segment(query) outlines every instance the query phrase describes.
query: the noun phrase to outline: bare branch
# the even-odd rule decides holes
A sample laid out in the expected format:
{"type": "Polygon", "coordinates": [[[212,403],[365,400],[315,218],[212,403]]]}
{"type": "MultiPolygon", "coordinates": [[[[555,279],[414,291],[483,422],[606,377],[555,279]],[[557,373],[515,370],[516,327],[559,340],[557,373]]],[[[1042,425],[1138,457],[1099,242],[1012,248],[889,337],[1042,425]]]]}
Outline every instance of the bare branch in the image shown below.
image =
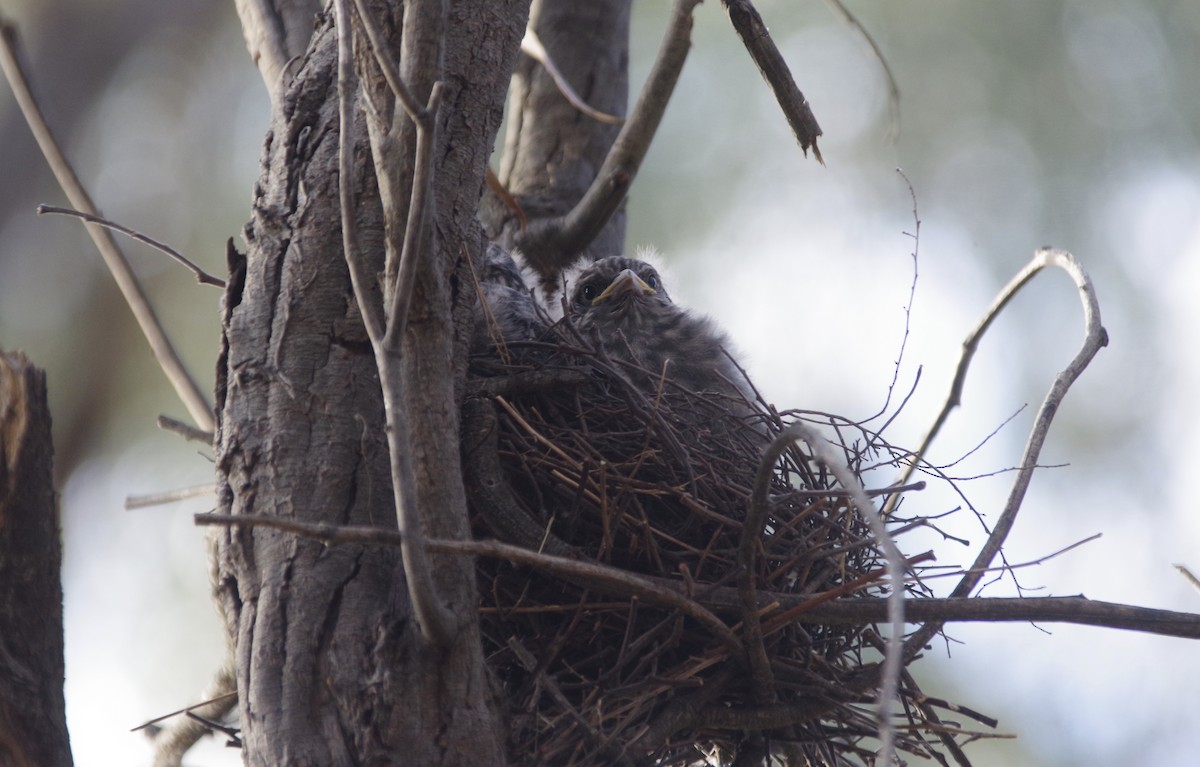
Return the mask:
{"type": "Polygon", "coordinates": [[[621,204],[638,172],[670,99],[690,48],[690,35],[693,22],[692,13],[699,0],[676,0],[671,19],[655,62],[632,113],[615,140],[602,166],[582,199],[565,216],[531,222],[524,236],[518,238],[517,244],[530,263],[543,274],[552,274],[568,264],[595,238],[621,204]]]}
{"type": "MultiPolygon", "coordinates": [[[[86,227],[146,338],[157,361],[198,427],[205,430],[213,430],[215,422],[210,404],[184,365],[169,339],[144,290],[110,232],[99,224],[89,223],[86,227]]],[[[18,104],[50,168],[74,209],[99,217],[99,212],[57,142],[30,88],[28,79],[17,57],[17,31],[14,25],[0,21],[0,63],[18,104]]]]}
{"type": "Polygon", "coordinates": [[[74,216],[88,222],[94,223],[124,234],[130,238],[150,246],[171,257],[192,271],[200,284],[212,285],[224,289],[226,285],[225,281],[209,274],[174,248],[160,241],[105,218],[68,208],[42,204],[36,208],[37,215],[52,214],[60,214],[74,216]]]}
{"type": "Polygon", "coordinates": [[[171,503],[196,497],[207,495],[214,496],[217,488],[214,482],[205,484],[182,488],[174,490],[137,496],[131,495],[126,497],[125,504],[125,510],[132,510],[171,503]]]}
{"type": "Polygon", "coordinates": [[[364,0],[354,0],[359,20],[366,34],[369,45],[381,72],[394,95],[414,122],[420,122],[427,113],[421,106],[400,76],[399,68],[393,58],[387,45],[364,0]]]}
{"type": "Polygon", "coordinates": [[[857,17],[849,9],[842,0],[825,0],[838,16],[861,36],[871,50],[872,54],[883,70],[888,92],[888,105],[889,119],[888,138],[892,140],[898,137],[900,130],[900,95],[897,81],[885,56],[874,38],[857,17]]]}
{"type": "Polygon", "coordinates": [[[734,28],[766,81],[771,88],[805,155],[811,147],[815,159],[823,165],[823,160],[816,141],[822,132],[805,98],[799,89],[786,63],[770,35],[767,26],[750,0],[723,0],[734,28]]]}
{"type": "Polygon", "coordinates": [[[407,324],[417,266],[430,214],[430,199],[432,184],[432,156],[436,135],[436,118],[442,95],[442,84],[436,81],[432,88],[427,106],[416,120],[415,166],[405,234],[388,321],[388,329],[383,340],[383,348],[398,356],[407,324]]]}
{"type": "MultiPolygon", "coordinates": [[[[1062,250],[1043,248],[1037,251],[1033,259],[1002,289],[977,326],[967,337],[947,402],[918,453],[918,459],[923,455],[950,411],[959,404],[967,369],[980,340],[990,325],[1019,290],[1044,268],[1052,266],[1065,270],[1075,282],[1083,308],[1086,335],[1078,352],[1065,369],[1058,374],[1037,413],[1019,465],[1017,476],[1004,509],[974,563],[951,593],[951,597],[966,597],[976,587],[992,560],[1000,550],[1013,524],[1038,463],[1039,456],[1055,414],[1071,385],[1082,373],[1095,355],[1109,340],[1101,322],[1098,301],[1090,278],[1072,254],[1062,250]]],[[[906,642],[906,653],[915,653],[941,626],[936,624],[926,624],[906,642]]]]}
{"type": "Polygon", "coordinates": [[[162,430],[173,432],[181,436],[186,440],[204,443],[211,446],[214,438],[213,432],[201,430],[166,415],[160,415],[155,424],[162,430]]]}
{"type": "Polygon", "coordinates": [[[1175,564],[1174,567],[1192,586],[1198,590],[1200,590],[1200,580],[1187,566],[1180,564],[1175,564]]]}
{"type": "MultiPolygon", "coordinates": [[[[347,0],[335,0],[335,18],[338,36],[338,71],[340,134],[339,141],[339,185],[344,247],[355,294],[375,355],[384,402],[397,522],[403,541],[401,545],[407,586],[415,615],[425,637],[441,647],[453,638],[450,613],[438,602],[431,569],[425,547],[416,497],[416,487],[411,455],[412,449],[408,416],[402,400],[400,347],[404,331],[395,332],[398,324],[403,326],[404,314],[385,318],[381,307],[372,301],[367,289],[367,269],[355,246],[355,212],[353,203],[354,113],[351,102],[353,83],[353,36],[347,0]]],[[[421,209],[418,213],[417,189],[410,209],[410,222],[417,215],[418,225],[409,227],[409,236],[424,220],[424,201],[429,183],[430,138],[418,123],[418,159],[423,147],[425,160],[423,170],[419,159],[414,184],[421,183],[421,209]]],[[[416,259],[407,236],[404,248],[410,265],[406,284],[397,284],[396,295],[404,292],[402,311],[407,314],[407,299],[411,292],[412,266],[416,259]]],[[[435,112],[440,92],[436,85],[430,100],[435,112]]]]}
{"type": "Polygon", "coordinates": [[[590,106],[576,93],[552,59],[532,27],[528,25],[521,43],[521,51],[532,58],[544,67],[564,97],[582,113],[600,122],[615,125],[625,124],[624,118],[606,113],[590,106]]]}
{"type": "Polygon", "coordinates": [[[260,71],[272,102],[276,102],[280,93],[285,89],[284,74],[290,61],[305,52],[312,34],[314,17],[320,9],[320,4],[314,0],[235,0],[248,51],[260,71]]]}
{"type": "MultiPolygon", "coordinates": [[[[646,603],[677,609],[706,626],[721,641],[734,657],[742,657],[744,648],[734,632],[722,621],[696,601],[662,582],[599,563],[555,556],[496,541],[467,541],[431,539],[424,542],[429,552],[465,556],[482,556],[504,559],[513,563],[532,567],[585,583],[599,591],[636,598],[646,603]]],[[[281,530],[329,544],[357,543],[401,547],[405,545],[403,533],[378,528],[334,525],[323,523],[307,523],[285,518],[261,515],[231,515],[197,514],[194,518],[197,525],[264,527],[281,530]]]]}

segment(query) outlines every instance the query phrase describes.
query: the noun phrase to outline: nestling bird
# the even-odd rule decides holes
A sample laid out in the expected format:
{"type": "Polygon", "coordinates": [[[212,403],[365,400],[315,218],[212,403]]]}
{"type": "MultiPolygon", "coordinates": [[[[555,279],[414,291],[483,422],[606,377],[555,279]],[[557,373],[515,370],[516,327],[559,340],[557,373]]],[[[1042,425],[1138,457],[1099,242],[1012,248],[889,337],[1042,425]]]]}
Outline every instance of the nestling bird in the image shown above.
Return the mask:
{"type": "Polygon", "coordinates": [[[629,379],[643,388],[656,389],[662,377],[692,392],[712,394],[729,398],[733,411],[745,413],[756,398],[748,381],[729,354],[729,343],[724,333],[708,318],[691,313],[673,303],[656,269],[646,261],[616,256],[598,259],[569,283],[570,296],[568,308],[578,329],[586,336],[593,335],[606,353],[629,379]]]}
{"type": "Polygon", "coordinates": [[[484,254],[478,276],[479,302],[477,306],[473,347],[478,350],[508,342],[533,340],[548,326],[536,309],[530,288],[520,267],[509,253],[496,243],[490,243],[484,254]]]}

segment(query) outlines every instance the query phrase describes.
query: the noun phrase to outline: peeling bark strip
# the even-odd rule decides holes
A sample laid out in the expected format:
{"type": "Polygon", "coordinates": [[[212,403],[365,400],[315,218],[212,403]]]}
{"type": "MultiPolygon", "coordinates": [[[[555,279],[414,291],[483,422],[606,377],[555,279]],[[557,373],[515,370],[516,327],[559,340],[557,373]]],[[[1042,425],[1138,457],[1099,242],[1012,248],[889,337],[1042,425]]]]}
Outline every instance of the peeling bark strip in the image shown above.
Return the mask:
{"type": "MultiPolygon", "coordinates": [[[[343,257],[338,196],[337,42],[332,16],[322,17],[306,54],[277,100],[247,238],[243,278],[238,256],[227,293],[219,380],[217,449],[220,512],[271,514],[300,520],[394,528],[395,520],[379,377],[343,257]]],[[[221,533],[220,591],[235,637],[246,764],[503,764],[504,732],[480,651],[473,561],[443,556],[432,561],[438,594],[460,628],[450,645],[437,654],[422,640],[407,597],[401,560],[395,551],[356,546],[329,548],[280,533],[237,529],[221,533]]],[[[413,435],[412,458],[422,525],[434,537],[461,538],[467,535],[466,507],[459,461],[458,410],[470,309],[470,279],[458,276],[465,255],[478,254],[484,240],[475,217],[486,168],[525,21],[528,3],[481,0],[417,8],[380,0],[367,3],[410,87],[423,102],[435,80],[444,83],[434,154],[432,227],[422,246],[404,343],[402,384],[413,435]],[[429,58],[425,24],[442,34],[437,56],[429,58]]],[[[405,225],[394,206],[381,206],[366,126],[359,125],[354,155],[357,246],[371,276],[384,274],[385,234],[405,225]]],[[[368,90],[381,79],[360,32],[355,39],[358,76],[368,90]]],[[[371,285],[373,299],[386,300],[378,284],[371,285]]]]}
{"type": "Polygon", "coordinates": [[[69,767],[72,762],[65,719],[62,596],[60,573],[62,557],[56,498],[53,488],[53,451],[44,372],[30,364],[23,354],[0,352],[0,625],[8,629],[0,633],[0,764],[16,767],[69,767]]]}

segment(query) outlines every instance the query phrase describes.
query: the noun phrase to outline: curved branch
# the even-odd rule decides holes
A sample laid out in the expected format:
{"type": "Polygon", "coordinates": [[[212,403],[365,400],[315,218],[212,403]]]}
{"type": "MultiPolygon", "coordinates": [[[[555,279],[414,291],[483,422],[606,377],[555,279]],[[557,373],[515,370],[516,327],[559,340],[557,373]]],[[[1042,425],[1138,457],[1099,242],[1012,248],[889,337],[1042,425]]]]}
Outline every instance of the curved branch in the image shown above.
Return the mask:
{"type": "MultiPolygon", "coordinates": [[[[905,615],[904,582],[905,560],[886,528],[882,518],[854,473],[817,432],[803,423],[794,423],[780,433],[762,461],[757,481],[761,481],[767,456],[777,457],[782,450],[778,443],[788,440],[803,439],[809,446],[814,456],[826,465],[844,489],[850,492],[853,503],[863,517],[884,555],[891,591],[887,599],[887,617],[891,632],[888,640],[880,680],[877,718],[880,744],[879,759],[884,764],[891,764],[895,734],[889,707],[897,693],[902,662],[905,615]]],[[[756,485],[755,495],[762,489],[756,485]]]]}
{"type": "MultiPolygon", "coordinates": [[[[1004,509],[975,561],[951,593],[951,597],[966,597],[977,586],[1011,530],[1035,469],[1052,421],[1073,382],[1081,375],[1095,355],[1108,341],[1107,333],[1101,323],[1099,305],[1091,279],[1071,253],[1062,250],[1043,248],[1037,251],[1033,259],[1003,288],[978,325],[964,342],[962,357],[946,404],[918,453],[919,460],[952,408],[959,404],[967,369],[982,335],[1008,303],[1035,275],[1048,266],[1058,267],[1069,274],[1077,287],[1084,314],[1085,337],[1078,352],[1065,369],[1058,374],[1039,409],[1025,447],[1015,481],[1004,509]]],[[[912,655],[940,629],[940,624],[926,624],[906,642],[906,655],[912,655]]]]}
{"type": "Polygon", "coordinates": [[[691,44],[692,12],[701,0],[676,0],[671,19],[655,62],[632,113],[619,133],[595,178],[581,200],[564,216],[531,222],[524,236],[517,238],[517,245],[528,261],[543,274],[551,274],[571,263],[597,235],[620,206],[639,170],[674,90],[691,44]]]}

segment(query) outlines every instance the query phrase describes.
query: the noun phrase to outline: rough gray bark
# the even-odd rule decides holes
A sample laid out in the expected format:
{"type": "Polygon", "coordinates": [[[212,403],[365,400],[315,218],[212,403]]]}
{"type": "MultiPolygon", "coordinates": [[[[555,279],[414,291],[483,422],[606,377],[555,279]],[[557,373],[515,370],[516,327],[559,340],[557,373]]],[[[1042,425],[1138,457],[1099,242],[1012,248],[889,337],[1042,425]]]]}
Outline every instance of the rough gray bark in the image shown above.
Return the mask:
{"type": "MultiPolygon", "coordinates": [[[[221,512],[272,514],[310,521],[395,527],[379,378],[349,281],[341,244],[337,162],[336,36],[331,16],[322,20],[286,91],[277,100],[243,260],[235,256],[225,310],[223,354],[218,365],[218,475],[221,512]]],[[[432,560],[438,596],[457,619],[458,630],[451,645],[437,650],[423,640],[409,604],[399,555],[393,550],[353,546],[328,548],[279,533],[235,529],[221,534],[221,593],[234,636],[245,755],[248,764],[498,764],[504,762],[504,730],[480,649],[473,561],[443,557],[432,560]]],[[[404,41],[430,23],[442,34],[439,78],[445,85],[435,156],[433,225],[416,279],[405,347],[404,391],[412,424],[418,500],[427,535],[452,539],[469,535],[458,453],[458,409],[473,288],[463,257],[479,253],[483,239],[475,213],[526,15],[522,1],[451,3],[404,19],[404,41]]],[[[356,156],[358,245],[373,274],[384,272],[384,223],[365,130],[358,130],[356,156]]],[[[400,2],[377,3],[377,20],[395,43],[400,37],[400,2]]],[[[404,66],[422,100],[433,77],[404,66]]]]}
{"type": "Polygon", "coordinates": [[[0,353],[0,625],[6,629],[0,633],[0,764],[13,767],[70,767],[72,760],[65,719],[62,593],[60,570],[62,558],[57,503],[53,485],[53,451],[44,372],[32,365],[21,353],[0,353]]]}

